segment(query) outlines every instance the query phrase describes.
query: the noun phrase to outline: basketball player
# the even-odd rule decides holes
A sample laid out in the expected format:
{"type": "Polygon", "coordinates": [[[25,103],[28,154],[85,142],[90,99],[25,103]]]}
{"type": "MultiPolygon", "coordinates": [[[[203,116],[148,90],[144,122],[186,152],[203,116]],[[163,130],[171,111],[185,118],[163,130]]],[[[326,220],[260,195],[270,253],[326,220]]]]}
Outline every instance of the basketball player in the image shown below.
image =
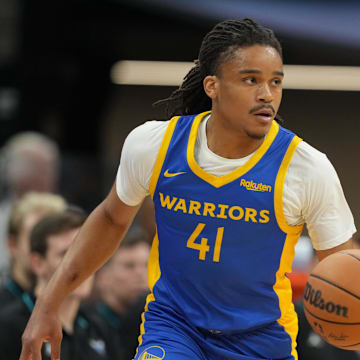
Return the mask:
{"type": "Polygon", "coordinates": [[[115,185],[105,200],[88,218],[72,248],[39,301],[23,337],[22,360],[39,360],[42,341],[52,341],[53,359],[60,359],[59,348],[61,329],[57,314],[60,305],[72,290],[104,263],[115,250],[127,230],[146,195],[151,194],[155,206],[157,230],[149,260],[149,283],[151,291],[145,309],[136,359],[195,360],[220,360],[297,359],[296,346],[297,320],[291,301],[291,288],[286,273],[291,271],[295,243],[306,221],[319,260],[338,250],[352,248],[351,238],[355,230],[354,221],[345,199],[336,173],[324,155],[278,124],[276,118],[282,95],[283,68],[281,47],[273,32],[248,19],[221,22],[204,37],[197,63],[186,76],[182,85],[165,102],[170,116],[177,115],[167,122],[148,122],[132,131],[125,142],[115,185]]]}

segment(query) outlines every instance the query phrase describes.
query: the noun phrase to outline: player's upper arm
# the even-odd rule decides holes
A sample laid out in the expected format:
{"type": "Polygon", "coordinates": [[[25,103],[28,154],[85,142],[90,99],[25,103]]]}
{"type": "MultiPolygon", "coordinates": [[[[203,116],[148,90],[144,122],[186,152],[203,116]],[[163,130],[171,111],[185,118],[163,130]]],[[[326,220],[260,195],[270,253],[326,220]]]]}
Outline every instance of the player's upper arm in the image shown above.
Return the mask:
{"type": "Polygon", "coordinates": [[[332,248],[324,250],[317,250],[316,252],[318,260],[320,261],[326,257],[332,254],[342,250],[352,249],[353,247],[353,241],[351,237],[348,241],[332,248]]]}
{"type": "Polygon", "coordinates": [[[108,219],[107,220],[115,226],[118,226],[126,229],[130,225],[134,218],[141,205],[141,203],[135,206],[128,205],[118,198],[116,191],[115,183],[107,196],[100,206],[102,207],[104,216],[108,219]]]}

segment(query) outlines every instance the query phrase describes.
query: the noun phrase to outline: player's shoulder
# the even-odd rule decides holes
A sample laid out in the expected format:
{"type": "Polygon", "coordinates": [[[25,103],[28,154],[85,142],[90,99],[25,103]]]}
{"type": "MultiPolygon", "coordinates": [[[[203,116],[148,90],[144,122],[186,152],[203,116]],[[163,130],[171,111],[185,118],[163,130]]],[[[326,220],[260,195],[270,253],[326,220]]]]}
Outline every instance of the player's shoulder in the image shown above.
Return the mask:
{"type": "Polygon", "coordinates": [[[129,133],[128,138],[139,140],[150,137],[160,137],[164,134],[169,123],[169,121],[150,120],[152,121],[147,121],[144,123],[136,127],[129,133]]]}
{"type": "Polygon", "coordinates": [[[303,139],[298,145],[295,153],[299,156],[311,163],[321,161],[328,161],[326,154],[322,152],[305,141],[303,139]]]}
{"type": "Polygon", "coordinates": [[[124,147],[130,147],[132,150],[144,152],[151,151],[155,148],[160,146],[163,137],[168,125],[169,121],[165,121],[151,120],[153,121],[148,121],[134,128],[128,135],[125,141],[124,147]]]}
{"type": "Polygon", "coordinates": [[[305,141],[301,141],[298,145],[296,150],[294,153],[291,163],[292,168],[298,172],[306,176],[305,179],[308,179],[312,177],[322,177],[334,174],[334,168],[326,154],[317,149],[305,141]]]}

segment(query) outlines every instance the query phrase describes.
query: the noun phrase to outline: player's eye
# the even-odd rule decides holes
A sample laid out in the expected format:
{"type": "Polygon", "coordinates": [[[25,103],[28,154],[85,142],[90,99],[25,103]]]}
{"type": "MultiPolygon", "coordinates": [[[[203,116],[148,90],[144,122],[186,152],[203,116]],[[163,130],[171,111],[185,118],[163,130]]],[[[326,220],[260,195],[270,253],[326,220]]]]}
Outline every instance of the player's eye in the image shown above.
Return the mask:
{"type": "Polygon", "coordinates": [[[256,82],[256,78],[254,77],[246,77],[245,79],[244,77],[244,82],[246,82],[248,84],[255,84],[256,82]]]}
{"type": "Polygon", "coordinates": [[[282,79],[278,78],[274,78],[276,79],[273,79],[272,83],[274,84],[272,85],[278,86],[282,84],[282,79]]]}

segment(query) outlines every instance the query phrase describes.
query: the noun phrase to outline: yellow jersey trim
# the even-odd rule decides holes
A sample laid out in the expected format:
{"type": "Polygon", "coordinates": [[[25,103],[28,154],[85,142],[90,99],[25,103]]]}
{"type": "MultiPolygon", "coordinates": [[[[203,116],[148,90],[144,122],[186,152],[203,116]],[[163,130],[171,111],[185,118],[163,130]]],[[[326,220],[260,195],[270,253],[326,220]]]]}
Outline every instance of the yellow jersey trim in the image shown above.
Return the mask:
{"type": "Polygon", "coordinates": [[[276,275],[276,281],[273,288],[279,299],[279,306],[281,313],[278,323],[283,327],[290,337],[292,342],[292,354],[295,360],[298,359],[296,348],[296,338],[298,331],[298,322],[292,301],[292,290],[290,280],[285,274],[291,272],[292,263],[295,255],[295,246],[302,232],[303,225],[293,226],[287,225],[283,209],[283,191],[285,179],[290,162],[298,145],[303,140],[296,135],[292,140],[286,152],[282,162],[275,182],[274,203],[276,220],[281,230],[287,234],[283,250],[280,261],[280,265],[276,275]]]}
{"type": "Polygon", "coordinates": [[[162,167],[164,161],[166,156],[168,147],[170,143],[175,127],[180,116],[176,116],[171,119],[167,128],[164,135],[155,163],[152,175],[149,184],[149,190],[151,197],[153,197],[162,167]]]}
{"type": "Polygon", "coordinates": [[[297,234],[301,233],[303,225],[291,226],[287,224],[283,210],[283,191],[285,179],[290,162],[296,149],[298,145],[302,140],[300,137],[295,136],[292,140],[286,152],[280,167],[275,183],[274,199],[275,213],[276,218],[280,229],[286,233],[297,234]]]}
{"type": "Polygon", "coordinates": [[[189,166],[194,173],[199,177],[213,186],[218,188],[231,182],[243,175],[256,165],[266,152],[274,140],[279,130],[279,126],[276,121],[273,121],[269,131],[264,141],[249,160],[242,166],[231,172],[222,176],[216,176],[206,172],[197,163],[194,156],[195,145],[199,126],[205,116],[211,113],[209,110],[196,116],[193,122],[189,137],[187,152],[187,158],[189,166]]]}
{"type": "Polygon", "coordinates": [[[292,343],[292,354],[296,360],[297,360],[296,343],[296,339],[298,331],[298,321],[292,301],[292,291],[290,279],[286,275],[286,273],[291,272],[291,267],[295,253],[295,246],[299,238],[300,234],[289,234],[286,238],[284,247],[280,262],[280,267],[276,274],[276,281],[273,288],[279,299],[279,306],[281,314],[280,319],[279,317],[278,322],[290,336],[292,343]]]}
{"type": "Polygon", "coordinates": [[[149,295],[147,297],[145,306],[144,311],[141,316],[142,321],[140,327],[140,334],[138,340],[138,348],[142,343],[142,337],[145,332],[145,312],[148,311],[148,306],[150,302],[155,301],[155,297],[153,293],[153,289],[156,283],[160,279],[161,273],[159,262],[159,252],[158,248],[159,246],[159,242],[157,232],[154,238],[150,253],[148,263],[148,283],[150,291],[149,295]]]}

